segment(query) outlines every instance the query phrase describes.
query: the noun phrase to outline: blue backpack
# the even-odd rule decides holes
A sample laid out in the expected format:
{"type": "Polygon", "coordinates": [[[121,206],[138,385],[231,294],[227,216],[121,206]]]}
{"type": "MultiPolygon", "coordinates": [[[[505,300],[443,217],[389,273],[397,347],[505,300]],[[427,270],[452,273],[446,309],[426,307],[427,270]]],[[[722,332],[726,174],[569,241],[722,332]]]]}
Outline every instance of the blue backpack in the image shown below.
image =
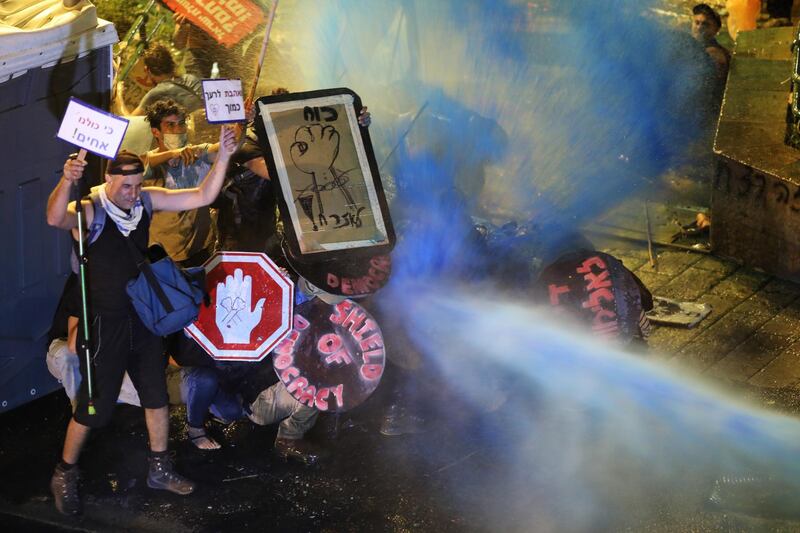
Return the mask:
{"type": "Polygon", "coordinates": [[[146,327],[156,335],[163,336],[177,332],[189,325],[197,319],[200,305],[208,298],[205,289],[205,271],[203,267],[196,267],[188,269],[181,269],[170,259],[159,245],[153,245],[148,250],[149,259],[144,257],[131,240],[125,239],[140,271],[140,275],[135,279],[128,282],[126,290],[137,313],[146,327]]]}

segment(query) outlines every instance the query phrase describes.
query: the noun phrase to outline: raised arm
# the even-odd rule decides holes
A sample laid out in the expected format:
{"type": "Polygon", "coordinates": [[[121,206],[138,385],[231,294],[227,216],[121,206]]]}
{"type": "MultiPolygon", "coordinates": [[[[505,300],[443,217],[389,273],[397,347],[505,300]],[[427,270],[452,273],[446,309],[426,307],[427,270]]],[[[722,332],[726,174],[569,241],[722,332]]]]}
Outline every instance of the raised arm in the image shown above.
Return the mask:
{"type": "Polygon", "coordinates": [[[171,190],[159,187],[148,187],[144,189],[149,193],[155,210],[174,211],[181,211],[198,208],[208,205],[215,200],[222,186],[231,156],[236,149],[237,145],[233,129],[229,126],[222,126],[220,136],[220,148],[217,158],[208,174],[198,187],[187,189],[181,189],[171,190]]]}
{"type": "MultiPolygon", "coordinates": [[[[75,202],[70,202],[71,185],[78,182],[82,176],[86,165],[86,161],[75,159],[68,159],[64,165],[64,171],[58,183],[48,198],[47,209],[47,223],[52,226],[67,230],[77,227],[77,217],[75,209],[75,202]]],[[[86,208],[87,224],[91,222],[90,202],[85,201],[81,204],[86,208]]]]}
{"type": "Polygon", "coordinates": [[[185,50],[187,46],[190,28],[185,16],[181,14],[175,13],[173,18],[175,23],[175,28],[173,36],[173,44],[177,50],[185,50]]]}

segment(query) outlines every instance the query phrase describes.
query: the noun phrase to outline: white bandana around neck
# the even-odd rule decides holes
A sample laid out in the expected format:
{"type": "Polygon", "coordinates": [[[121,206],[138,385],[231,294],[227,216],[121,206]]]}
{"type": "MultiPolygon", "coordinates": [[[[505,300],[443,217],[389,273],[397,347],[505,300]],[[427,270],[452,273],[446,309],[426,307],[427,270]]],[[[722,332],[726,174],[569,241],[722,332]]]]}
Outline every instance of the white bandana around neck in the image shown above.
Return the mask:
{"type": "Polygon", "coordinates": [[[106,184],[102,184],[92,189],[93,192],[97,188],[101,203],[107,214],[115,223],[120,232],[126,237],[135,230],[142,216],[143,210],[143,205],[141,199],[138,199],[129,213],[127,213],[109,200],[106,191],[106,184]]]}

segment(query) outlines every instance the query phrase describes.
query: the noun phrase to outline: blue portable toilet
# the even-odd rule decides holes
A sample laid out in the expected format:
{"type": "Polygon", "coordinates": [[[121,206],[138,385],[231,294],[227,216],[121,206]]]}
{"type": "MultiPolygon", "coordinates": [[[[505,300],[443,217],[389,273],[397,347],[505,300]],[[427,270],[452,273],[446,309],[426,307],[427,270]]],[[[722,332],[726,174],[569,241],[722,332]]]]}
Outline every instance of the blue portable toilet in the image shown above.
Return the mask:
{"type": "MultiPolygon", "coordinates": [[[[30,0],[11,3],[0,11],[0,159],[4,163],[0,178],[0,241],[3,245],[0,262],[0,414],[57,389],[61,385],[49,375],[46,365],[46,343],[55,308],[70,269],[69,258],[71,244],[68,233],[47,226],[45,216],[47,197],[59,179],[65,159],[75,148],[55,137],[70,95],[100,108],[108,109],[112,79],[112,46],[118,39],[115,27],[109,22],[97,18],[95,7],[86,0],[30,0]]],[[[100,176],[100,160],[92,156],[87,176],[100,176]]]]}

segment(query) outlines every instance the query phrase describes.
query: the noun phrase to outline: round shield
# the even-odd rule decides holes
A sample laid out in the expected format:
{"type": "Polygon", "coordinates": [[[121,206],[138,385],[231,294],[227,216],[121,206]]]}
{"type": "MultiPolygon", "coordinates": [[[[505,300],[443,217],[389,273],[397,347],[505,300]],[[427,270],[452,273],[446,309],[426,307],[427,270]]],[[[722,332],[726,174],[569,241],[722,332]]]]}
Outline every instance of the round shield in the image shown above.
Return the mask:
{"type": "Polygon", "coordinates": [[[314,261],[300,259],[292,255],[291,251],[284,244],[284,253],[291,267],[301,276],[317,287],[328,293],[348,297],[352,297],[368,295],[374,293],[381,288],[388,282],[391,272],[391,256],[387,253],[374,255],[359,253],[350,253],[341,259],[322,261],[314,261]]]}
{"type": "Polygon", "coordinates": [[[634,275],[616,258],[601,252],[584,250],[565,254],[544,269],[537,283],[537,291],[541,298],[559,312],[565,313],[588,325],[594,335],[626,342],[638,333],[643,306],[642,302],[644,287],[640,285],[634,275]]]}
{"type": "Polygon", "coordinates": [[[295,308],[293,329],[273,352],[273,365],[277,375],[295,399],[302,403],[316,408],[321,411],[344,412],[360,404],[369,397],[379,384],[385,365],[385,350],[382,334],[377,323],[361,306],[350,300],[345,300],[335,305],[329,305],[317,297],[295,308]]]}

